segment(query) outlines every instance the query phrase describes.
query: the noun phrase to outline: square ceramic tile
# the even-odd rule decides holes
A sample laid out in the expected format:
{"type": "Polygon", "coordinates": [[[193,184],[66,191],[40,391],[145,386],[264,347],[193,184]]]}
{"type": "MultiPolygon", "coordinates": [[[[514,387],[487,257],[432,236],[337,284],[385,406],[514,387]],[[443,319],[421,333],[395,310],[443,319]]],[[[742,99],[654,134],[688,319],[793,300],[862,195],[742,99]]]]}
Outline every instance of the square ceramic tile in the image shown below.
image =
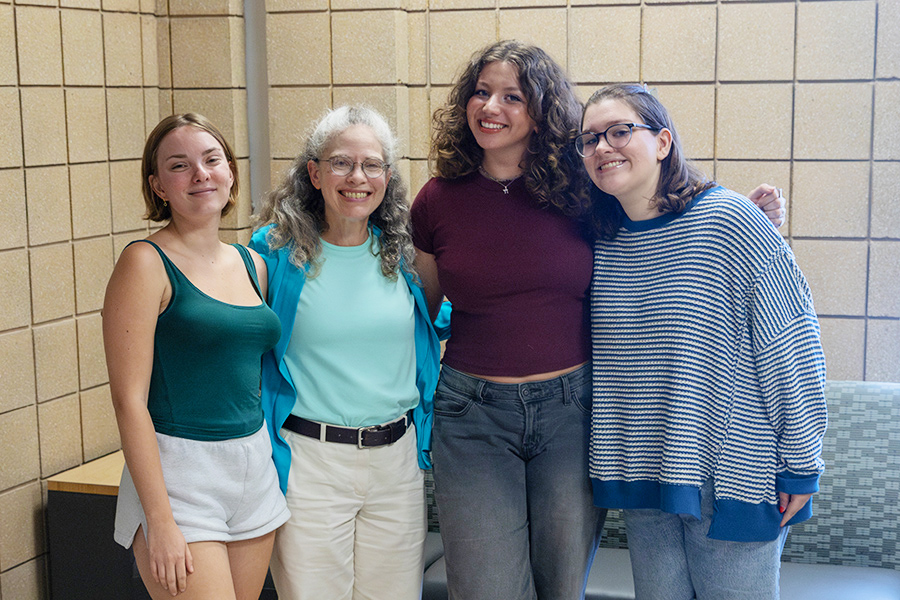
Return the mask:
{"type": "Polygon", "coordinates": [[[28,167],[25,171],[29,242],[33,245],[65,241],[71,239],[71,211],[69,199],[69,191],[68,170],[66,166],[28,167]]]}
{"type": "Polygon", "coordinates": [[[568,57],[567,48],[567,15],[565,7],[549,7],[551,8],[513,9],[504,10],[499,13],[499,29],[500,39],[515,39],[540,47],[565,70],[567,66],[568,57]]]}
{"type": "Polygon", "coordinates": [[[68,319],[33,328],[38,401],[42,402],[78,392],[76,327],[74,319],[68,319]]]}
{"type": "Polygon", "coordinates": [[[113,160],[126,159],[136,159],[142,156],[144,141],[144,124],[143,93],[141,88],[107,88],[107,112],[109,136],[109,158],[113,160]]]}
{"type": "Polygon", "coordinates": [[[0,252],[0,297],[4,298],[4,308],[0,313],[0,331],[20,327],[25,327],[31,323],[31,302],[29,280],[29,267],[27,251],[19,249],[0,252]]]}
{"type": "Polygon", "coordinates": [[[158,59],[159,55],[159,50],[157,47],[159,36],[157,29],[157,18],[152,15],[141,15],[140,19],[141,33],[142,80],[144,86],[159,86],[159,72],[160,64],[158,59]]]}
{"type": "Polygon", "coordinates": [[[866,160],[870,158],[872,106],[872,83],[808,83],[796,85],[794,109],[794,158],[827,160],[833,159],[866,160]],[[823,132],[838,132],[842,135],[823,135],[823,132]]]}
{"type": "Polygon", "coordinates": [[[109,178],[109,168],[106,162],[73,165],[69,166],[70,195],[72,210],[72,225],[73,237],[77,239],[111,233],[111,212],[109,178]]]}
{"type": "Polygon", "coordinates": [[[874,159],[879,160],[900,160],[900,111],[900,80],[890,82],[876,82],[875,87],[874,116],[874,159]]]}
{"type": "MultiPolygon", "coordinates": [[[[37,431],[37,417],[36,406],[33,405],[0,414],[0,468],[0,489],[8,489],[36,479],[40,476],[39,454],[37,431]]],[[[5,550],[0,540],[0,566],[7,568],[15,562],[2,555],[5,550]],[[2,564],[5,559],[8,564],[2,564]]],[[[0,520],[0,524],[11,526],[9,513],[0,510],[4,518],[0,520]]]]}
{"type": "Polygon", "coordinates": [[[139,159],[134,161],[114,162],[109,164],[110,180],[110,190],[112,206],[112,220],[113,232],[117,233],[134,230],[145,230],[146,223],[143,219],[146,209],[141,190],[142,182],[139,159]]]}
{"type": "Polygon", "coordinates": [[[714,158],[714,141],[713,137],[715,118],[715,87],[711,85],[682,86],[678,85],[661,85],[655,88],[661,103],[666,107],[681,138],[685,156],[690,160],[714,158]]]}
{"type": "Polygon", "coordinates": [[[105,13],[103,17],[106,81],[107,86],[139,86],[143,84],[143,68],[142,47],[137,41],[142,39],[140,15],[131,13],[105,13]]]}
{"type": "Polygon", "coordinates": [[[3,226],[0,230],[0,250],[25,246],[27,242],[27,232],[26,207],[24,181],[24,171],[19,169],[0,170],[0,204],[3,208],[3,226]]]}
{"type": "Polygon", "coordinates": [[[866,283],[868,244],[864,241],[834,240],[803,240],[795,239],[792,245],[797,261],[810,285],[817,314],[832,316],[864,316],[866,307],[866,283]]]}
{"type": "Polygon", "coordinates": [[[39,323],[68,316],[74,313],[74,274],[71,244],[67,242],[45,246],[30,248],[30,260],[31,288],[34,322],[39,323]]]}
{"type": "Polygon", "coordinates": [[[724,4],[719,7],[719,33],[717,61],[718,77],[722,81],[733,80],[749,81],[756,80],[791,80],[793,76],[795,8],[793,3],[752,3],[748,4],[724,4]]]}
{"type": "Polygon", "coordinates": [[[78,351],[79,377],[80,388],[85,389],[108,383],[108,377],[102,333],[102,316],[98,313],[77,317],[76,324],[78,351]]]}
{"type": "Polygon", "coordinates": [[[23,164],[22,131],[20,126],[21,116],[19,101],[19,94],[17,88],[0,88],[0,121],[6,125],[0,128],[0,168],[17,167],[23,164]]]}
{"type": "Polygon", "coordinates": [[[793,197],[792,202],[792,235],[811,237],[866,237],[868,232],[870,191],[869,186],[870,162],[808,162],[804,161],[794,163],[793,197]]]}
{"type": "Polygon", "coordinates": [[[11,5],[0,5],[0,85],[7,86],[15,86],[18,82],[18,69],[16,57],[15,27],[13,13],[13,9],[11,5]]]}
{"type": "Polygon", "coordinates": [[[101,9],[101,0],[59,0],[60,6],[66,8],[74,8],[101,9]]]}
{"type": "Polygon", "coordinates": [[[868,333],[866,342],[866,379],[872,381],[900,381],[900,321],[894,320],[874,320],[870,319],[868,323],[868,333]]]}
{"type": "Polygon", "coordinates": [[[878,22],[876,72],[878,78],[895,78],[900,77],[900,2],[880,2],[878,6],[878,22]]]}
{"type": "Polygon", "coordinates": [[[123,11],[138,12],[140,9],[140,0],[101,0],[101,6],[104,11],[123,11]]]}
{"type": "Polygon", "coordinates": [[[108,158],[107,120],[106,103],[106,95],[104,89],[100,87],[93,88],[69,88],[65,90],[67,133],[69,161],[74,163],[104,161],[108,158]]]}
{"type": "Polygon", "coordinates": [[[38,413],[40,440],[40,449],[42,477],[47,477],[82,464],[81,416],[78,395],[73,394],[66,397],[44,403],[38,407],[38,413]]]}
{"type": "Polygon", "coordinates": [[[17,56],[19,64],[19,85],[62,85],[62,57],[60,37],[60,21],[58,11],[51,8],[22,6],[17,6],[15,14],[17,49],[17,56]]]}
{"type": "Polygon", "coordinates": [[[800,80],[868,79],[873,76],[876,11],[876,2],[872,0],[852,0],[854,1],[800,2],[797,6],[797,37],[796,76],[800,80]]]}
{"type": "Polygon", "coordinates": [[[642,78],[646,81],[713,81],[715,77],[716,6],[700,5],[680,6],[645,6],[643,13],[642,78]]]}
{"type": "Polygon", "coordinates": [[[174,90],[174,111],[178,113],[189,112],[197,112],[207,117],[220,131],[225,138],[231,144],[236,156],[245,157],[248,153],[248,147],[246,89],[199,89],[197,90],[174,90]]]}
{"type": "Polygon", "coordinates": [[[367,105],[380,113],[388,122],[392,130],[398,138],[398,156],[408,156],[409,124],[409,100],[408,89],[404,86],[380,87],[340,87],[333,90],[334,105],[367,105]]]}
{"type": "Polygon", "coordinates": [[[724,84],[719,87],[718,96],[716,139],[716,153],[718,158],[735,159],[791,159],[791,122],[793,89],[790,83],[768,83],[764,84],[724,84]]]}
{"type": "Polygon", "coordinates": [[[175,88],[225,88],[245,85],[243,21],[235,17],[204,17],[200,18],[177,18],[171,20],[172,65],[173,83],[175,88]]]}
{"type": "Polygon", "coordinates": [[[0,588],[11,598],[42,600],[49,598],[46,570],[46,560],[45,555],[26,562],[0,574],[0,588]]]}
{"type": "Polygon", "coordinates": [[[900,197],[900,162],[893,162],[881,163],[877,162],[873,164],[872,187],[872,203],[871,236],[878,238],[887,238],[900,239],[900,197]]]}
{"type": "Polygon", "coordinates": [[[66,163],[67,158],[65,110],[62,88],[36,87],[20,88],[21,99],[25,165],[30,166],[66,163]]]}
{"type": "Polygon", "coordinates": [[[33,559],[45,551],[41,485],[37,481],[13,490],[0,493],[0,512],[4,517],[0,522],[0,568],[4,571],[33,559]]]}
{"type": "Polygon", "coordinates": [[[568,71],[573,80],[581,82],[637,82],[640,78],[641,13],[640,6],[618,7],[580,7],[570,9],[568,40],[570,61],[568,71]],[[610,44],[609,39],[616,39],[616,44],[610,44]]]}
{"type": "Polygon", "coordinates": [[[4,369],[4,383],[0,388],[0,414],[19,408],[34,404],[36,399],[36,391],[34,377],[34,361],[32,335],[31,331],[26,329],[0,334],[0,362],[4,369]]]}
{"type": "Polygon", "coordinates": [[[791,163],[787,161],[726,161],[718,160],[715,166],[715,178],[718,183],[741,194],[748,196],[759,184],[768,184],[782,189],[782,193],[786,200],[786,220],[778,230],[785,236],[789,230],[792,212],[795,204],[791,187],[791,163]]]}
{"type": "Polygon", "coordinates": [[[306,138],[311,129],[331,106],[331,91],[327,88],[271,88],[269,95],[269,132],[272,157],[279,159],[292,159],[303,150],[306,138]]]}
{"type": "Polygon", "coordinates": [[[89,461],[117,450],[121,447],[116,420],[108,385],[106,385],[81,392],[83,451],[85,461],[89,461]]]}
{"type": "Polygon", "coordinates": [[[468,62],[476,51],[497,41],[498,24],[496,11],[465,10],[467,11],[435,12],[430,13],[429,39],[430,47],[429,82],[433,84],[447,84],[452,83],[468,62]],[[466,40],[466,44],[460,44],[458,40],[466,40]]]}
{"type": "Polygon", "coordinates": [[[394,84],[408,82],[409,62],[406,40],[408,26],[406,12],[396,10],[364,11],[356,10],[351,12],[337,12],[332,14],[331,26],[332,34],[332,66],[334,83],[355,85],[372,84],[394,84]]]}
{"type": "Polygon", "coordinates": [[[856,381],[864,379],[864,354],[866,321],[862,319],[834,318],[825,317],[819,319],[821,331],[821,339],[826,359],[827,377],[831,380],[843,380],[856,381]]]}
{"type": "Polygon", "coordinates": [[[868,316],[899,318],[900,314],[900,240],[896,241],[872,241],[870,247],[868,310],[868,316]]]}
{"type": "Polygon", "coordinates": [[[266,36],[269,84],[274,86],[287,85],[327,85],[331,83],[331,26],[328,14],[322,13],[304,13],[300,14],[269,14],[266,20],[266,36]],[[305,41],[301,45],[298,40],[305,41]]]}
{"type": "Polygon", "coordinates": [[[74,255],[76,302],[76,309],[79,314],[92,311],[97,311],[102,309],[106,286],[113,268],[112,242],[111,238],[105,236],[98,238],[78,241],[74,242],[74,255]]]}

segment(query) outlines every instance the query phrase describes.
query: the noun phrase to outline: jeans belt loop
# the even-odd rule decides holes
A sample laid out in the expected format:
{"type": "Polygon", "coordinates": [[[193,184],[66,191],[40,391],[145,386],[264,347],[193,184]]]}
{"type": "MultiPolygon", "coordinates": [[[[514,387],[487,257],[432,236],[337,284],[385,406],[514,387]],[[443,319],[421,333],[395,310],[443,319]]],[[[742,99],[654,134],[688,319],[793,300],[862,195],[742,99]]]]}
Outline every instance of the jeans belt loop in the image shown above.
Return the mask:
{"type": "Polygon", "coordinates": [[[322,443],[327,441],[327,425],[323,423],[319,423],[320,430],[319,439],[322,443]]]}

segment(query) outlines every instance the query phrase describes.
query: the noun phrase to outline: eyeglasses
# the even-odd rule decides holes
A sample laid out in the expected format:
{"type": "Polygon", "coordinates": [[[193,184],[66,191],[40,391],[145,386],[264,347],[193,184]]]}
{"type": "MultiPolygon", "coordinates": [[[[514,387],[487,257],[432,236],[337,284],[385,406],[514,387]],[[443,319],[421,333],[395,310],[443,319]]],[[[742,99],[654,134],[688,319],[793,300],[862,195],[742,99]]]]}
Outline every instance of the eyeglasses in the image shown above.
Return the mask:
{"type": "Polygon", "coordinates": [[[389,164],[376,159],[367,159],[361,162],[355,162],[346,157],[339,156],[328,159],[316,159],[316,162],[328,162],[334,174],[340,176],[348,176],[354,169],[358,163],[367,177],[373,179],[379,177],[389,168],[389,164]]]}
{"type": "Polygon", "coordinates": [[[620,149],[628,145],[632,137],[633,129],[638,128],[647,129],[653,131],[660,131],[660,128],[656,128],[648,125],[631,123],[622,123],[612,125],[604,131],[599,133],[589,132],[582,133],[575,138],[575,147],[578,154],[584,158],[587,158],[594,155],[597,149],[601,137],[605,138],[609,146],[614,149],[620,149]]]}

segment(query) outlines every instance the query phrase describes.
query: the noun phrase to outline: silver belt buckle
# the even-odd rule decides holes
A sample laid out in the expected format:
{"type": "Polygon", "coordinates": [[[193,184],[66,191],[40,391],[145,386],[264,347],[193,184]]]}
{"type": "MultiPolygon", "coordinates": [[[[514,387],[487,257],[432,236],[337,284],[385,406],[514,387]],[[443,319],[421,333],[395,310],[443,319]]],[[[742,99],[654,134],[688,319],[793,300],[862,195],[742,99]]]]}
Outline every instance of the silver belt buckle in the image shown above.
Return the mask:
{"type": "Polygon", "coordinates": [[[357,444],[359,449],[364,448],[363,443],[363,436],[364,432],[377,430],[381,426],[379,425],[375,426],[371,426],[358,429],[358,437],[357,444]]]}

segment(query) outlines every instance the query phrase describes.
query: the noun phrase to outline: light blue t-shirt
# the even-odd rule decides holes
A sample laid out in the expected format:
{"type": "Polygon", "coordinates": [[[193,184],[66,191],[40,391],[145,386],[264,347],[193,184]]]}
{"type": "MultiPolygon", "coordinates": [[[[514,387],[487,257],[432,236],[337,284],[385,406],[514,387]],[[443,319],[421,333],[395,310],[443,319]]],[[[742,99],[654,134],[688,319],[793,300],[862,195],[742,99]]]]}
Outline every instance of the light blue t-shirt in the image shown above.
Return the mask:
{"type": "Polygon", "coordinates": [[[396,419],[417,405],[419,398],[416,382],[414,334],[414,301],[403,276],[392,282],[381,273],[380,258],[372,254],[377,248],[377,239],[371,236],[360,246],[348,247],[336,246],[323,241],[322,266],[318,275],[306,282],[299,301],[291,338],[286,350],[285,362],[297,392],[297,399],[291,414],[311,420],[348,427],[363,427],[382,423],[396,419]]]}

